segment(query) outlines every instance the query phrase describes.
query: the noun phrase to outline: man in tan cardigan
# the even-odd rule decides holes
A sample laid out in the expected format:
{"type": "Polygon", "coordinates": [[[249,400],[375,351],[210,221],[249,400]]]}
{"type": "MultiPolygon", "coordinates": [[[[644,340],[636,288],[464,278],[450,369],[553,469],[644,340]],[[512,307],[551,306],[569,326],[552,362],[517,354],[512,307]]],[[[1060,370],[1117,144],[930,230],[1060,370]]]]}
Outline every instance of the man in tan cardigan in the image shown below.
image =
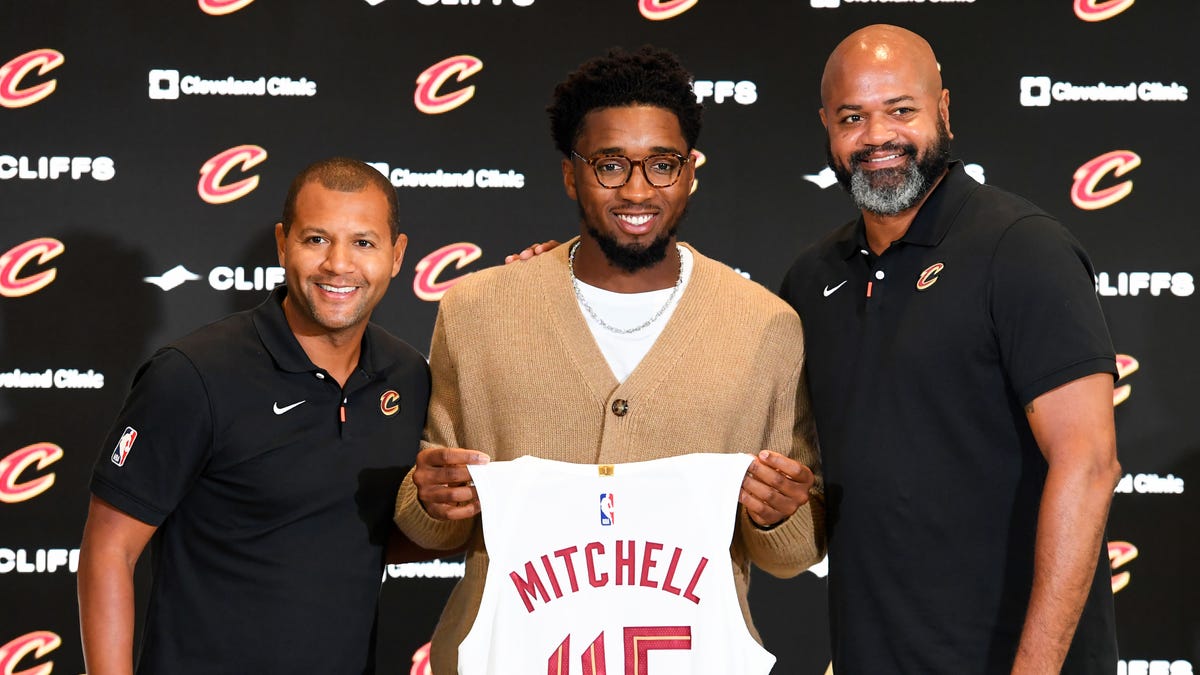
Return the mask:
{"type": "MultiPolygon", "coordinates": [[[[805,350],[797,314],[770,292],[675,239],[695,175],[691,153],[700,129],[700,108],[690,87],[690,76],[670,53],[645,47],[634,54],[617,50],[588,62],[557,87],[549,112],[567,194],[579,204],[581,236],[529,262],[479,271],[457,284],[441,301],[431,348],[432,392],[422,451],[397,496],[396,522],[415,543],[434,549],[468,548],[465,576],[452,593],[433,637],[432,662],[434,675],[457,673],[457,650],[478,612],[487,567],[478,502],[466,465],[530,455],[568,462],[614,464],[699,452],[755,454],[742,485],[737,525],[730,549],[739,600],[746,625],[757,638],[746,603],[750,562],[780,578],[797,574],[821,558],[824,548],[822,501],[812,469],[818,462],[806,389],[801,383],[805,350]]],[[[662,499],[671,500],[672,486],[662,485],[662,499]]]]}

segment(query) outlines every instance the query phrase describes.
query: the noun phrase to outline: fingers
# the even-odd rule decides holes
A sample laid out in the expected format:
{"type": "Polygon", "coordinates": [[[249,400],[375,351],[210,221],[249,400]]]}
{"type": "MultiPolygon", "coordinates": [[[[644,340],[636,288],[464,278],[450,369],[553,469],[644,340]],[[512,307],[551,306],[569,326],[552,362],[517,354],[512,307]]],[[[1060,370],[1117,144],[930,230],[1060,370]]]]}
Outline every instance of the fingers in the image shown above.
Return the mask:
{"type": "Polygon", "coordinates": [[[797,509],[808,501],[808,492],[815,479],[810,469],[795,460],[778,453],[763,450],[750,465],[743,481],[740,499],[752,520],[764,527],[772,526],[791,516],[797,509]]]}
{"type": "Polygon", "coordinates": [[[506,256],[505,261],[506,264],[521,260],[521,261],[528,260],[541,253],[545,252],[545,245],[540,243],[529,246],[518,253],[506,256]]]}
{"type": "Polygon", "coordinates": [[[519,260],[523,261],[528,260],[536,256],[547,252],[559,246],[560,242],[552,239],[545,242],[536,243],[527,247],[517,254],[511,254],[505,257],[505,263],[508,264],[519,260]]]}
{"type": "Polygon", "coordinates": [[[437,519],[454,520],[472,517],[480,512],[479,501],[467,465],[486,464],[490,459],[485,453],[459,448],[427,448],[418,453],[413,481],[417,488],[418,498],[429,515],[437,519]]]}

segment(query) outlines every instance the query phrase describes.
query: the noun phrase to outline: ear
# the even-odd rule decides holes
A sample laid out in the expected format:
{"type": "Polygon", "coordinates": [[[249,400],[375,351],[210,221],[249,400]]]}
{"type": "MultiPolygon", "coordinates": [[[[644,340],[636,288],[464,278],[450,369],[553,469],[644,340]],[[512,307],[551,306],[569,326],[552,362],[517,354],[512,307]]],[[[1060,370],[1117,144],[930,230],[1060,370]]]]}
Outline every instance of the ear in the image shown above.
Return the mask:
{"type": "Polygon", "coordinates": [[[818,108],[819,117],[824,128],[828,129],[828,121],[824,107],[818,108]]]}
{"type": "Polygon", "coordinates": [[[277,254],[279,265],[286,268],[286,253],[286,235],[282,223],[276,223],[274,232],[277,248],[277,254]]]}
{"type": "Polygon", "coordinates": [[[954,137],[950,125],[950,115],[949,110],[950,98],[948,89],[943,89],[939,102],[939,113],[941,116],[944,124],[951,139],[954,137]]]}
{"type": "Polygon", "coordinates": [[[402,233],[398,235],[393,247],[393,265],[391,275],[392,279],[397,275],[401,267],[408,240],[406,235],[402,233]]]}
{"type": "Polygon", "coordinates": [[[574,163],[571,157],[564,157],[561,162],[561,166],[563,177],[564,187],[568,196],[573,200],[577,200],[577,195],[575,181],[575,174],[574,163]]]}

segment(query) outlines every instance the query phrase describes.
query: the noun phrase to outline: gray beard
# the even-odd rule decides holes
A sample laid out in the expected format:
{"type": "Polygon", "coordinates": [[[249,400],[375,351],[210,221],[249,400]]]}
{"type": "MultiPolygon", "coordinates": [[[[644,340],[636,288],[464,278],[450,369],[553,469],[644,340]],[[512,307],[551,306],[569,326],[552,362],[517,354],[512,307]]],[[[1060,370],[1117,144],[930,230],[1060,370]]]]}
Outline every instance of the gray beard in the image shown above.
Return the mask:
{"type": "Polygon", "coordinates": [[[828,161],[839,181],[849,193],[858,208],[866,212],[886,216],[896,215],[917,205],[947,168],[950,154],[950,137],[943,120],[939,118],[937,122],[937,140],[922,154],[917,157],[915,145],[907,144],[891,144],[880,147],[893,147],[908,153],[908,160],[903,166],[869,171],[863,170],[860,158],[852,157],[849,170],[834,159],[828,139],[826,145],[828,161]]]}
{"type": "Polygon", "coordinates": [[[900,213],[916,205],[930,188],[930,183],[922,174],[916,162],[911,160],[905,166],[866,172],[859,166],[851,173],[849,192],[856,205],[862,210],[879,215],[890,216],[900,213]]]}

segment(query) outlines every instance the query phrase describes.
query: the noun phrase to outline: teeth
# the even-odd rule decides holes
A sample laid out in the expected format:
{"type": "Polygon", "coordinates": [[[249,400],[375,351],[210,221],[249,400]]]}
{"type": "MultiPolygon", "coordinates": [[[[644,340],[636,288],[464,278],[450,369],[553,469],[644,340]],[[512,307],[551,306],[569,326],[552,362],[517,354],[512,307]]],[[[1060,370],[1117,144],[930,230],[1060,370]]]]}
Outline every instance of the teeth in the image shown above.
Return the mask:
{"type": "Polygon", "coordinates": [[[633,225],[638,226],[642,225],[649,221],[653,217],[652,214],[646,214],[642,215],[624,215],[618,216],[623,220],[633,225]]]}
{"type": "Polygon", "coordinates": [[[883,157],[879,157],[870,159],[869,162],[877,162],[888,161],[896,158],[900,156],[900,154],[893,154],[883,157]]]}
{"type": "Polygon", "coordinates": [[[356,287],[340,287],[324,284],[316,284],[322,289],[329,292],[341,294],[346,294],[354,291],[356,287]]]}

